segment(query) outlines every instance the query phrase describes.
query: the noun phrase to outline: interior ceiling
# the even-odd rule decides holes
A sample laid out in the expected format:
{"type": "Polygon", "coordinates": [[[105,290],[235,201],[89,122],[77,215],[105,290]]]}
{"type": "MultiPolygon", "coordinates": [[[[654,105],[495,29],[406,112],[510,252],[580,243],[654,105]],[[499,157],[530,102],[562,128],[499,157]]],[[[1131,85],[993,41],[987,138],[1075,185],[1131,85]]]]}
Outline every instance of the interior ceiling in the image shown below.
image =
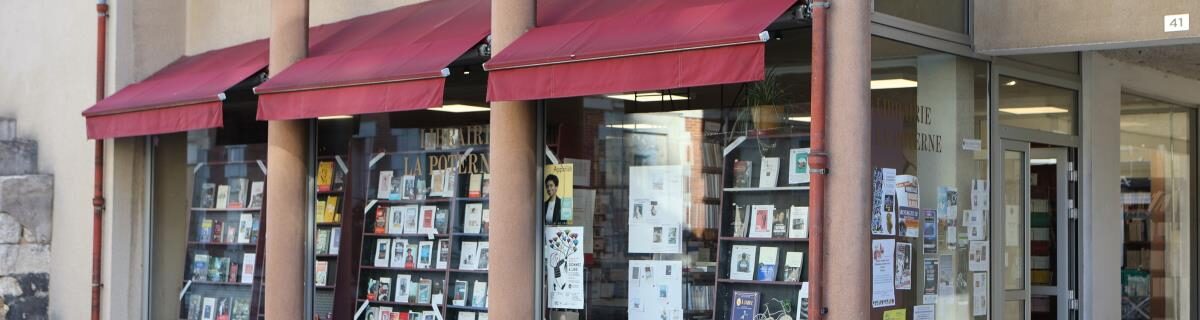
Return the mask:
{"type": "Polygon", "coordinates": [[[1104,55],[1124,62],[1142,65],[1161,71],[1188,78],[1200,80],[1200,44],[1123,49],[1104,51],[1104,55]]]}

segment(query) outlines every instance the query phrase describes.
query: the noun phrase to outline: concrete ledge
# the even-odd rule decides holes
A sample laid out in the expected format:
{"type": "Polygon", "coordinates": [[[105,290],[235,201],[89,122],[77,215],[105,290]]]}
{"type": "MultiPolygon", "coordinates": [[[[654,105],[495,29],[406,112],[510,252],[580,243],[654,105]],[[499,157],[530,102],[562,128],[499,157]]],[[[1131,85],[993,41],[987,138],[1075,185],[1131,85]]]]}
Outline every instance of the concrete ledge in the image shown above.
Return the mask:
{"type": "MultiPolygon", "coordinates": [[[[13,175],[33,174],[37,172],[37,143],[31,140],[8,140],[0,139],[0,176],[13,175]]],[[[4,136],[2,122],[0,122],[0,137],[4,136]]]]}
{"type": "Polygon", "coordinates": [[[51,238],[52,226],[53,186],[53,175],[19,175],[17,176],[0,176],[0,211],[9,215],[25,228],[32,232],[34,241],[48,244],[51,238]]]}

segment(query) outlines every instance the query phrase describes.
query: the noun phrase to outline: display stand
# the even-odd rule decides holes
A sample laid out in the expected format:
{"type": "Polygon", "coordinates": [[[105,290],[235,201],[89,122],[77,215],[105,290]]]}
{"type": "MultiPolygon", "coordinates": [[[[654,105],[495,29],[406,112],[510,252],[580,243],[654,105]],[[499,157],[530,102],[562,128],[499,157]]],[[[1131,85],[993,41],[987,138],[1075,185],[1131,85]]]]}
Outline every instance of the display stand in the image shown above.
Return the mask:
{"type": "Polygon", "coordinates": [[[337,270],[339,263],[339,254],[341,250],[341,233],[347,229],[342,226],[342,215],[346,210],[349,199],[346,186],[346,181],[349,174],[348,164],[342,155],[317,156],[317,176],[313,231],[314,247],[314,284],[315,288],[314,301],[314,312],[317,319],[323,320],[332,318],[337,280],[337,270]]]}

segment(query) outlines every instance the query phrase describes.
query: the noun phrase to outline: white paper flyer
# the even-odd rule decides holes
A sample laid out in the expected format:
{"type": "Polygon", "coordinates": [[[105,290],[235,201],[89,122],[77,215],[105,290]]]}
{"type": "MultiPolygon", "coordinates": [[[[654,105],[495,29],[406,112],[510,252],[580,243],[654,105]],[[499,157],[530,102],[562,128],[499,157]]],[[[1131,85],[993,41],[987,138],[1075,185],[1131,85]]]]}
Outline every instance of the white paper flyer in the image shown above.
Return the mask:
{"type": "Polygon", "coordinates": [[[560,227],[546,226],[544,250],[545,258],[545,271],[549,294],[549,308],[564,309],[583,309],[585,300],[584,281],[584,272],[583,227],[560,227]]]}
{"type": "Polygon", "coordinates": [[[986,316],[988,313],[989,304],[988,299],[988,276],[986,272],[978,272],[973,274],[973,280],[972,284],[973,288],[972,293],[972,316],[986,316]]]}
{"type": "Polygon", "coordinates": [[[684,171],[682,166],[638,166],[630,168],[628,236],[629,253],[680,253],[682,246],[684,206],[686,197],[683,183],[684,171]]]}
{"type": "Polygon", "coordinates": [[[989,243],[986,241],[970,241],[968,253],[969,262],[968,265],[970,271],[975,271],[980,272],[988,270],[989,260],[989,243]]]}
{"type": "Polygon", "coordinates": [[[872,308],[891,306],[895,305],[894,268],[895,270],[894,260],[895,248],[896,244],[894,239],[877,239],[872,241],[872,249],[871,253],[872,263],[872,308]]]}
{"type": "Polygon", "coordinates": [[[627,310],[629,319],[655,319],[678,320],[683,318],[682,305],[682,261],[629,260],[628,281],[628,291],[629,306],[627,310]]]}

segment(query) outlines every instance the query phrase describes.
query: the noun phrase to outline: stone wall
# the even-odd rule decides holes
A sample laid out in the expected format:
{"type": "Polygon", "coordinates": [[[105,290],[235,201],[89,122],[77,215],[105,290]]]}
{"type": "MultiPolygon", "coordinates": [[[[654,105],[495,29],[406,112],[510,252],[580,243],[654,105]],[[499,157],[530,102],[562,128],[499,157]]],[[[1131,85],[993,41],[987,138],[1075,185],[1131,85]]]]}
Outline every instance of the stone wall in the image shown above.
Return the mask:
{"type": "Polygon", "coordinates": [[[53,177],[37,173],[37,145],[33,141],[17,139],[12,131],[16,123],[11,119],[0,118],[0,319],[21,319],[36,320],[48,318],[51,226],[53,190],[53,177]]]}

